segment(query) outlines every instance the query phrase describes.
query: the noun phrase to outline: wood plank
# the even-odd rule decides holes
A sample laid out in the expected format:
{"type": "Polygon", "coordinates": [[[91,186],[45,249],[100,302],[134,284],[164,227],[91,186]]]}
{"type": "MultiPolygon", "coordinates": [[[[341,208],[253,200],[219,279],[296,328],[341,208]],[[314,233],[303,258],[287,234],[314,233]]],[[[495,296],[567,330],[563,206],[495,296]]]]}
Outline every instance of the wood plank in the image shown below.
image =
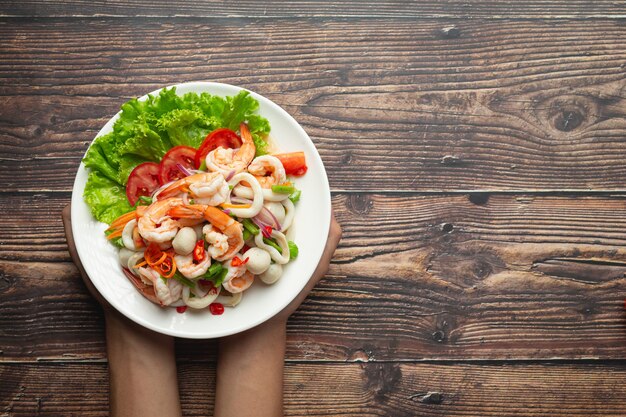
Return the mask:
{"type": "MultiPolygon", "coordinates": [[[[626,294],[626,235],[625,196],[575,197],[571,196],[461,195],[414,196],[370,194],[334,195],[333,209],[345,233],[328,275],[289,322],[289,359],[349,360],[477,359],[626,358],[626,337],[623,304],[626,294]]],[[[60,218],[51,216],[45,228],[35,221],[50,210],[60,210],[66,200],[54,195],[37,204],[17,196],[1,200],[0,229],[8,231],[0,237],[0,345],[4,351],[0,360],[17,360],[103,357],[102,320],[94,303],[90,300],[65,250],[60,218]],[[26,227],[32,221],[36,228],[26,227]]],[[[181,348],[189,358],[202,358],[210,342],[181,342],[181,348]]]]}
{"type": "Polygon", "coordinates": [[[406,18],[443,17],[494,18],[513,17],[528,18],[599,17],[619,17],[625,14],[624,2],[604,0],[593,1],[585,0],[529,1],[451,0],[442,3],[432,0],[415,2],[381,1],[366,0],[354,1],[335,1],[331,3],[322,1],[293,2],[282,0],[265,1],[261,3],[253,1],[224,2],[215,0],[201,1],[176,0],[169,2],[149,2],[145,0],[129,1],[115,0],[104,3],[81,0],[69,0],[50,2],[39,0],[5,1],[0,9],[0,16],[74,16],[78,17],[97,16],[198,17],[265,18],[304,17],[308,18],[393,17],[406,18]]]}
{"type": "MultiPolygon", "coordinates": [[[[401,364],[393,363],[327,364],[295,363],[286,365],[284,391],[285,416],[335,416],[340,415],[377,416],[497,416],[509,415],[522,416],[622,416],[626,414],[626,368],[623,363],[554,365],[532,364],[499,365],[467,364],[401,364]]],[[[3,382],[0,386],[0,407],[8,417],[31,416],[36,412],[38,416],[76,415],[91,417],[107,415],[107,383],[106,364],[0,364],[3,382]]],[[[215,364],[197,363],[181,363],[178,368],[182,407],[186,416],[210,416],[214,407],[215,364]]]]}
{"type": "Polygon", "coordinates": [[[78,162],[95,133],[126,99],[162,86],[188,80],[212,80],[241,85],[262,93],[287,109],[307,129],[325,162],[333,190],[443,191],[484,189],[499,190],[626,190],[625,146],[626,118],[624,97],[625,25],[613,20],[565,21],[416,20],[364,19],[345,22],[300,20],[242,22],[217,19],[163,22],[127,19],[60,20],[23,22],[5,19],[1,26],[0,95],[12,103],[0,109],[0,179],[6,191],[70,191],[78,162]],[[441,31],[452,23],[458,30],[453,37],[441,31]]]}

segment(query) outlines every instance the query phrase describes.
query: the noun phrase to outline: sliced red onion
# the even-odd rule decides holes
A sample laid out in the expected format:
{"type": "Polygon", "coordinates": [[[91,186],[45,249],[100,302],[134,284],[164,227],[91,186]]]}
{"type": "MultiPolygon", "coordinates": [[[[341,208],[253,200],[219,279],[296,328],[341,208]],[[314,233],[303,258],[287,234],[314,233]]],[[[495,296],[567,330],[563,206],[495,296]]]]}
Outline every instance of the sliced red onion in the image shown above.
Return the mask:
{"type": "Polygon", "coordinates": [[[228,209],[224,209],[222,210],[225,214],[230,215],[230,210],[228,209]]]}
{"type": "Polygon", "coordinates": [[[179,163],[176,164],[176,165],[179,170],[186,176],[188,176],[192,175],[191,172],[182,165],[179,163]]]}
{"type": "Polygon", "coordinates": [[[264,223],[255,216],[256,217],[252,217],[251,219],[256,225],[262,229],[266,226],[268,225],[264,223]]]}
{"type": "Polygon", "coordinates": [[[236,173],[235,170],[231,170],[225,178],[225,181],[230,181],[235,174],[236,173]]]}
{"type": "Polygon", "coordinates": [[[151,198],[156,201],[156,200],[158,196],[161,192],[172,184],[173,184],[174,180],[163,185],[157,189],[152,193],[151,198]]]}
{"type": "Polygon", "coordinates": [[[281,225],[280,223],[270,210],[265,207],[263,207],[258,215],[254,216],[263,222],[271,226],[272,226],[273,229],[280,231],[281,229],[281,225]]]}
{"type": "Polygon", "coordinates": [[[253,202],[252,200],[239,197],[232,197],[231,200],[232,203],[239,204],[252,204],[253,202]]]}

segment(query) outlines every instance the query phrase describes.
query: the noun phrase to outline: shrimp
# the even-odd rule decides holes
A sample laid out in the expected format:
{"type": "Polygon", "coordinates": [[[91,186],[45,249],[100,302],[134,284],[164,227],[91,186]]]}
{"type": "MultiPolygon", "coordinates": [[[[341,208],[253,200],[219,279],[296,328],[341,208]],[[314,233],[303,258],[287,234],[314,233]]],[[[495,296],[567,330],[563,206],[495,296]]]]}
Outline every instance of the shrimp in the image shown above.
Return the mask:
{"type": "Polygon", "coordinates": [[[221,233],[225,235],[227,239],[228,248],[224,251],[222,255],[215,257],[216,260],[221,261],[232,258],[244,245],[242,225],[231,217],[218,208],[211,206],[196,204],[183,206],[181,205],[173,207],[169,210],[168,215],[178,218],[203,218],[211,223],[221,233]]]}
{"type": "Polygon", "coordinates": [[[254,175],[262,187],[267,189],[272,187],[272,185],[277,185],[286,182],[286,175],[285,170],[280,160],[274,156],[268,155],[264,155],[256,158],[248,165],[248,172],[254,175]]]}
{"type": "Polygon", "coordinates": [[[189,279],[193,279],[205,274],[211,264],[211,256],[205,256],[200,262],[196,263],[194,261],[193,254],[185,255],[181,255],[177,254],[174,257],[178,271],[180,271],[182,275],[189,279]]]}
{"type": "Polygon", "coordinates": [[[225,180],[223,175],[217,172],[211,172],[209,173],[197,173],[178,180],[172,183],[159,193],[158,198],[162,197],[166,198],[171,197],[178,196],[186,192],[199,204],[204,204],[214,206],[218,205],[226,201],[230,191],[228,185],[225,180]]]}
{"type": "Polygon", "coordinates": [[[227,273],[222,284],[223,288],[233,294],[239,293],[249,288],[252,284],[254,280],[254,275],[246,269],[246,265],[232,266],[229,262],[227,265],[227,273]]]}
{"type": "Polygon", "coordinates": [[[181,298],[182,292],[182,285],[176,280],[167,278],[167,282],[164,282],[159,273],[151,268],[138,267],[139,275],[139,279],[131,274],[126,274],[133,283],[140,291],[143,295],[151,301],[162,306],[167,306],[175,302],[181,298]]]}
{"type": "Polygon", "coordinates": [[[155,293],[160,305],[167,306],[172,304],[180,299],[182,294],[183,286],[180,282],[175,279],[167,279],[165,283],[160,277],[154,280],[154,287],[155,293]]]}
{"type": "Polygon", "coordinates": [[[256,148],[248,127],[245,123],[241,123],[240,130],[242,142],[242,146],[237,149],[226,149],[221,146],[210,152],[206,158],[206,165],[209,170],[215,172],[219,172],[226,177],[233,171],[236,173],[243,172],[253,159],[256,153],[256,148]]]}
{"type": "Polygon", "coordinates": [[[212,225],[205,225],[202,230],[206,241],[209,243],[208,252],[211,258],[216,259],[220,257],[225,254],[229,247],[228,242],[227,236],[221,233],[212,225]]]}
{"type": "Polygon", "coordinates": [[[141,272],[142,269],[148,269],[146,268],[139,268],[139,276],[135,275],[129,270],[124,268],[123,271],[126,276],[131,282],[139,291],[142,295],[150,301],[156,304],[160,304],[155,294],[151,279],[147,278],[148,274],[151,274],[152,272],[156,273],[157,272],[151,269],[147,271],[141,272]]]}
{"type": "Polygon", "coordinates": [[[178,222],[174,220],[168,215],[168,211],[177,206],[183,205],[183,201],[179,198],[170,198],[158,201],[150,205],[139,219],[137,225],[140,235],[145,239],[151,242],[162,243],[170,241],[174,238],[180,226],[178,222]]]}

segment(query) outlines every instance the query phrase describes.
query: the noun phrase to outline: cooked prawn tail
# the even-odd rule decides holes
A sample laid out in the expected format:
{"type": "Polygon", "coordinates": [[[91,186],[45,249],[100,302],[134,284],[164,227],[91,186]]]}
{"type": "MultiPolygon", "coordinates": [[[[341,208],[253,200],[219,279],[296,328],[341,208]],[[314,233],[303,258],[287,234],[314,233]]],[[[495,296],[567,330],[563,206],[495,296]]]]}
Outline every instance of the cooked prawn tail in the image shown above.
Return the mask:
{"type": "Polygon", "coordinates": [[[204,213],[207,207],[203,205],[181,205],[171,208],[167,213],[167,215],[174,218],[182,218],[189,219],[187,218],[199,219],[204,217],[204,213]]]}
{"type": "Polygon", "coordinates": [[[186,182],[183,180],[174,181],[167,187],[160,191],[159,195],[159,199],[169,198],[176,196],[182,192],[188,191],[188,188],[186,191],[185,189],[187,186],[186,182]]]}
{"type": "Polygon", "coordinates": [[[240,131],[242,142],[253,142],[252,136],[247,124],[243,122],[240,125],[240,131]]]}
{"type": "Polygon", "coordinates": [[[220,230],[223,231],[225,230],[234,223],[236,223],[235,220],[223,211],[213,206],[209,206],[205,208],[203,214],[205,219],[220,230]]]}
{"type": "Polygon", "coordinates": [[[123,269],[123,271],[126,276],[142,295],[150,301],[158,305],[163,306],[159,301],[156,296],[153,286],[147,284],[141,280],[141,278],[135,275],[126,269],[123,269]]]}

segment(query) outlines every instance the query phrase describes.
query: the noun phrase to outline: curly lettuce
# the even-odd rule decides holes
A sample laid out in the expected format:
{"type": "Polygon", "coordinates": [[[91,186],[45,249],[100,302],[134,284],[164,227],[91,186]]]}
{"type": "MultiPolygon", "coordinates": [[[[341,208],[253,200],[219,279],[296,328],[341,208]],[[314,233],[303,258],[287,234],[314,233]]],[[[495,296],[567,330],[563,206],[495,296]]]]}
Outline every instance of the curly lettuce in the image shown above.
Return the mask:
{"type": "Polygon", "coordinates": [[[120,117],[115,122],[111,133],[96,138],[83,159],[85,166],[91,169],[84,193],[84,198],[96,220],[108,223],[132,209],[126,198],[125,185],[132,170],[138,165],[144,162],[159,162],[167,151],[174,146],[183,145],[198,148],[208,133],[217,128],[226,127],[237,131],[241,122],[247,122],[257,149],[257,155],[265,154],[267,148],[266,137],[270,130],[269,121],[256,113],[260,104],[245,90],[232,97],[213,96],[207,93],[188,93],[181,96],[177,95],[175,88],[161,90],[157,95],[150,95],[143,101],[133,99],[122,105],[120,117]]]}

